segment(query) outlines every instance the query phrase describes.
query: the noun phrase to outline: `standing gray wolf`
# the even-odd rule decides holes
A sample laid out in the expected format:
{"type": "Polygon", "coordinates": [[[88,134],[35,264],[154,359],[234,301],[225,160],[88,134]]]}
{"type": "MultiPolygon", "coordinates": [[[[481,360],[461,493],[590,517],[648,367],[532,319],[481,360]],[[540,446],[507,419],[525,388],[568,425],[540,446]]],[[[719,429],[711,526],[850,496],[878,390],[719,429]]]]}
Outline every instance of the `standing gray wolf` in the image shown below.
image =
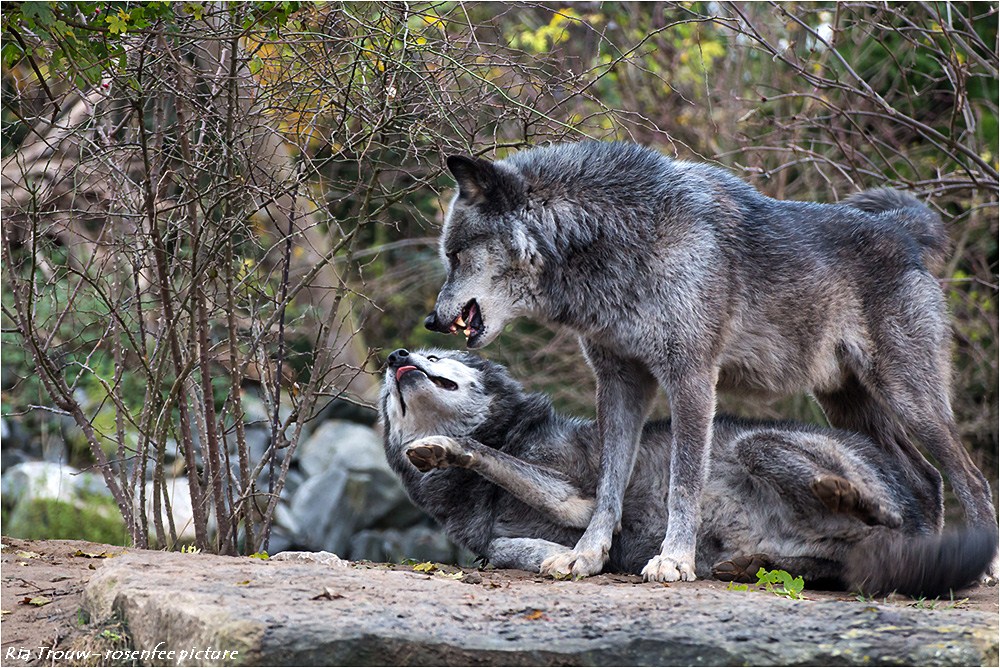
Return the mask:
{"type": "MultiPolygon", "coordinates": [[[[874,594],[894,591],[933,597],[972,582],[985,567],[996,547],[996,537],[981,529],[943,536],[936,533],[941,516],[922,501],[939,493],[935,480],[912,486],[899,459],[860,435],[803,425],[756,422],[717,417],[714,424],[710,472],[701,500],[701,522],[694,568],[698,575],[755,582],[758,567],[779,568],[801,575],[811,584],[840,585],[874,594]]],[[[526,393],[503,367],[462,351],[397,352],[390,353],[379,407],[387,459],[415,503],[434,517],[454,540],[499,566],[537,571],[543,561],[577,542],[592,515],[600,467],[600,448],[596,423],[558,415],[544,395],[526,393]]],[[[667,488],[671,463],[671,425],[667,420],[644,425],[636,464],[625,494],[621,527],[610,548],[607,569],[638,573],[660,541],[668,522],[667,488]]]]}
{"type": "Polygon", "coordinates": [[[545,560],[541,572],[587,575],[601,571],[622,513],[622,500],[636,456],[640,431],[659,384],[666,390],[673,421],[669,492],[669,519],[660,549],[643,571],[648,580],[694,580],[695,546],[718,388],[773,396],[808,391],[820,402],[833,426],[869,435],[899,463],[912,487],[940,489],[922,499],[927,518],[939,515],[941,474],[915,449],[916,438],[944,469],[971,525],[997,527],[989,486],[961,444],[950,404],[949,323],[943,294],[930,269],[941,266],[948,244],[941,220],[915,198],[889,189],[862,193],[838,205],[771,200],[728,172],[707,165],[673,161],[651,150],[627,143],[584,142],[526,150],[498,162],[452,156],[447,163],[459,185],[441,236],[440,249],[449,273],[426,325],[442,333],[464,330],[470,349],[487,345],[515,316],[528,315],[575,330],[596,377],[601,469],[593,517],[576,547],[545,560]]]}

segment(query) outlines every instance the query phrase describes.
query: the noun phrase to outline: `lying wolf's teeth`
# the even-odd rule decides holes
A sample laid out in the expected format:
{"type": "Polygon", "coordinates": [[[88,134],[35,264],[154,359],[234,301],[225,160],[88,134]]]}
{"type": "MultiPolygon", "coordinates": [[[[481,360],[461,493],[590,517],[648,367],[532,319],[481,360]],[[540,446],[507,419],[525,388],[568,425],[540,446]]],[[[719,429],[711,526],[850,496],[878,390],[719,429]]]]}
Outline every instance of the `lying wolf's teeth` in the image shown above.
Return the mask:
{"type": "Polygon", "coordinates": [[[463,332],[466,337],[466,338],[470,337],[472,331],[471,327],[466,327],[463,332]]]}
{"type": "Polygon", "coordinates": [[[456,318],[455,323],[458,327],[462,327],[462,328],[466,327],[466,322],[465,324],[464,320],[461,315],[456,318]]]}

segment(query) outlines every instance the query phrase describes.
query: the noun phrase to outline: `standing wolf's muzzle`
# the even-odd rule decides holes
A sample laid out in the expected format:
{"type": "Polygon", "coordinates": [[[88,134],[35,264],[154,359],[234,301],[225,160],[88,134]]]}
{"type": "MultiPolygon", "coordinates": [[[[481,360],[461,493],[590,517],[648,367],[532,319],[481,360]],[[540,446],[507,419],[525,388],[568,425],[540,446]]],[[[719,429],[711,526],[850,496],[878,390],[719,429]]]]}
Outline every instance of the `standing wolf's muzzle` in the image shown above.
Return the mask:
{"type": "Polygon", "coordinates": [[[451,323],[445,323],[438,318],[436,310],[429,314],[425,319],[424,324],[426,329],[433,331],[446,334],[452,334],[451,323]]]}

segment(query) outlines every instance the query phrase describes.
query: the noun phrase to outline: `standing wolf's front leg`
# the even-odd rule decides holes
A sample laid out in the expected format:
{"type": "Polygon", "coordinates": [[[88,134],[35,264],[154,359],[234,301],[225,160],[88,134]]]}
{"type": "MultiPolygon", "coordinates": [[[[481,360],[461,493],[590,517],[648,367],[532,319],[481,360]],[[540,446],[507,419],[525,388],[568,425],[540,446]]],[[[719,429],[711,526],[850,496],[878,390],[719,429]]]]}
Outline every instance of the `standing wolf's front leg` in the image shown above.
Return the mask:
{"type": "Polygon", "coordinates": [[[572,550],[550,557],[543,562],[540,571],[545,574],[587,576],[599,573],[607,559],[614,533],[620,524],[624,495],[634,466],[642,426],[657,388],[656,380],[638,360],[622,358],[605,348],[588,343],[584,349],[597,378],[597,418],[601,440],[601,468],[597,489],[595,510],[586,531],[572,550]]]}
{"type": "Polygon", "coordinates": [[[423,472],[451,467],[467,468],[498,485],[526,504],[546,514],[554,521],[564,526],[575,528],[586,528],[591,517],[594,505],[593,498],[586,498],[582,491],[562,473],[540,465],[525,461],[484,445],[471,438],[454,438],[446,436],[430,436],[417,440],[407,446],[405,453],[413,465],[423,472]]]}
{"type": "Polygon", "coordinates": [[[660,581],[695,580],[695,561],[696,539],[700,521],[700,500],[707,472],[715,404],[716,371],[700,372],[688,369],[679,375],[664,376],[665,384],[669,390],[673,439],[671,454],[667,529],[660,554],[652,558],[641,572],[646,580],[660,581]]]}

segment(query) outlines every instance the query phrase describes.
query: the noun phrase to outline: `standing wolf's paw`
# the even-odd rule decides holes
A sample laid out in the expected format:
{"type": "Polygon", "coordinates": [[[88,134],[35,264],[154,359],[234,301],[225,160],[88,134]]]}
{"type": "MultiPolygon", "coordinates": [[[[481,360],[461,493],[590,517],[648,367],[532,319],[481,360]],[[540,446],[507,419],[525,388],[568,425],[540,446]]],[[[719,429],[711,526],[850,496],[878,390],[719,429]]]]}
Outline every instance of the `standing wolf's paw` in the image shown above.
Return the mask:
{"type": "Polygon", "coordinates": [[[680,580],[693,582],[696,578],[693,568],[694,562],[693,556],[676,558],[676,557],[659,554],[651,559],[643,569],[642,574],[645,581],[672,582],[680,580]]]}
{"type": "Polygon", "coordinates": [[[419,471],[423,472],[451,467],[467,468],[471,466],[473,461],[473,454],[468,452],[455,440],[446,436],[432,436],[419,439],[407,446],[405,453],[411,462],[419,471]]]}
{"type": "Polygon", "coordinates": [[[542,562],[539,572],[557,579],[564,579],[568,577],[586,577],[600,573],[606,560],[606,552],[602,550],[578,550],[574,549],[551,556],[542,562]]]}
{"type": "Polygon", "coordinates": [[[998,583],[998,576],[1000,576],[1000,552],[994,556],[994,558],[981,579],[982,584],[989,587],[996,587],[998,583]]]}

